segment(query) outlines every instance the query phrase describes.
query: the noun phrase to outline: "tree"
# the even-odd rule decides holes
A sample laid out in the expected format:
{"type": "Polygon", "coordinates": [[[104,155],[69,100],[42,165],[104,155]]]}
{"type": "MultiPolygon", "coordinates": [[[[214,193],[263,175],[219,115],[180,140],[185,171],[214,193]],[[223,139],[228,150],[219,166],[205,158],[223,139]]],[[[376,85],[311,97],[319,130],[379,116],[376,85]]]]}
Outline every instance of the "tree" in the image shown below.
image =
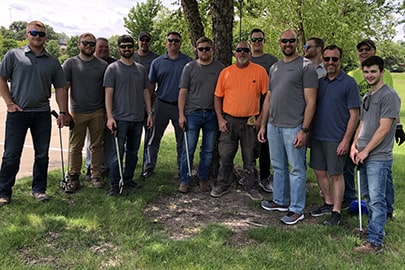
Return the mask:
{"type": "Polygon", "coordinates": [[[73,36],[68,40],[66,48],[65,53],[68,57],[72,57],[79,54],[78,41],[78,36],[73,36]]]}
{"type": "Polygon", "coordinates": [[[61,56],[61,51],[59,43],[55,40],[51,40],[46,43],[46,50],[51,54],[58,58],[61,56]]]}
{"type": "Polygon", "coordinates": [[[192,45],[196,44],[197,39],[203,36],[205,36],[203,23],[202,22],[200,14],[198,7],[198,4],[196,0],[181,0],[181,5],[183,9],[185,17],[188,27],[190,37],[192,45]]]}
{"type": "Polygon", "coordinates": [[[9,50],[13,48],[17,48],[18,46],[17,41],[13,39],[5,38],[2,41],[2,47],[0,47],[0,52],[1,60],[7,52],[9,50]]]}

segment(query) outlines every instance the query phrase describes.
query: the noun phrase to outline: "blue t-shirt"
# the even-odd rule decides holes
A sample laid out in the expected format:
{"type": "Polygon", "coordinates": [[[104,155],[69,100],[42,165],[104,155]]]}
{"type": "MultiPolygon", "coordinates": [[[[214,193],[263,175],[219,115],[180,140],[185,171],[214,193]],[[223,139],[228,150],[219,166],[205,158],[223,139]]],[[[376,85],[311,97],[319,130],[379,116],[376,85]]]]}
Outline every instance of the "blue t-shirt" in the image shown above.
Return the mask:
{"type": "Polygon", "coordinates": [[[149,73],[149,81],[152,83],[157,83],[158,87],[156,92],[159,99],[169,102],[178,102],[179,84],[183,68],[186,64],[192,60],[191,58],[181,53],[180,53],[178,57],[174,59],[169,58],[167,54],[160,56],[152,61],[149,73]]]}
{"type": "Polygon", "coordinates": [[[351,77],[347,75],[344,71],[340,71],[336,78],[329,80],[328,76],[319,79],[319,86],[318,90],[316,110],[313,121],[313,129],[311,134],[314,139],[322,141],[335,142],[340,142],[345,134],[350,115],[349,109],[358,108],[360,107],[360,103],[359,90],[356,81],[351,77]]]}

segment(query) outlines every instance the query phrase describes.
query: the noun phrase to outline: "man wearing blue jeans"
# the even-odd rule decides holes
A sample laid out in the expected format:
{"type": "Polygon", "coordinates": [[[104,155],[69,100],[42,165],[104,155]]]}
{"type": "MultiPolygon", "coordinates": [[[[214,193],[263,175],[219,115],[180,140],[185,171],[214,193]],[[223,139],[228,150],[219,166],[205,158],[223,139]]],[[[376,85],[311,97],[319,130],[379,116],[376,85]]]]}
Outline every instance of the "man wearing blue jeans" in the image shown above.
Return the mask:
{"type": "Polygon", "coordinates": [[[62,127],[71,120],[67,110],[67,95],[64,89],[66,82],[63,71],[58,60],[45,50],[46,34],[46,27],[42,22],[33,21],[27,24],[25,37],[28,41],[28,45],[22,48],[12,49],[5,55],[0,66],[0,94],[3,98],[7,106],[7,112],[4,153],[0,173],[0,206],[11,203],[12,187],[15,183],[27,131],[30,129],[35,153],[33,170],[32,195],[39,201],[46,201],[50,197],[46,194],[48,161],[48,154],[51,132],[51,120],[49,100],[51,93],[51,83],[55,88],[55,93],[60,112],[57,120],[58,126],[62,127]],[[9,90],[8,79],[12,84],[9,90]]]}
{"type": "Polygon", "coordinates": [[[306,197],[306,166],[305,162],[307,134],[315,111],[318,82],[318,76],[315,69],[310,60],[299,56],[297,49],[297,36],[294,30],[286,30],[282,34],[278,43],[285,57],[270,67],[268,91],[263,106],[263,117],[257,139],[262,142],[269,140],[271,162],[274,171],[273,184],[273,201],[262,201],[262,207],[267,210],[274,211],[289,211],[281,220],[284,224],[290,225],[295,224],[304,218],[304,212],[306,197]],[[264,136],[267,124],[267,138],[264,136]]]}
{"type": "Polygon", "coordinates": [[[360,118],[360,123],[355,135],[350,154],[353,163],[360,167],[360,181],[361,193],[367,203],[368,211],[367,241],[360,246],[354,248],[355,252],[368,254],[369,253],[379,253],[383,251],[384,228],[387,220],[387,203],[386,198],[387,182],[392,169],[393,155],[392,151],[396,129],[397,118],[399,114],[401,102],[397,92],[384,83],[384,62],[379,56],[372,56],[363,61],[361,65],[365,81],[371,86],[371,90],[363,97],[363,101],[360,118]]]}
{"type": "Polygon", "coordinates": [[[202,141],[198,174],[199,183],[201,191],[209,191],[208,177],[213,153],[217,136],[218,126],[217,118],[214,108],[214,94],[215,88],[220,71],[225,67],[222,63],[213,59],[214,49],[213,42],[209,38],[201,37],[196,41],[196,51],[198,55],[198,59],[187,64],[183,70],[180,82],[180,89],[178,101],[179,115],[179,124],[182,129],[186,131],[187,135],[184,140],[180,168],[180,172],[181,182],[178,190],[183,193],[187,193],[191,179],[190,173],[193,163],[193,159],[200,132],[202,129],[202,141]],[[186,148],[186,141],[187,139],[188,152],[186,148]]]}

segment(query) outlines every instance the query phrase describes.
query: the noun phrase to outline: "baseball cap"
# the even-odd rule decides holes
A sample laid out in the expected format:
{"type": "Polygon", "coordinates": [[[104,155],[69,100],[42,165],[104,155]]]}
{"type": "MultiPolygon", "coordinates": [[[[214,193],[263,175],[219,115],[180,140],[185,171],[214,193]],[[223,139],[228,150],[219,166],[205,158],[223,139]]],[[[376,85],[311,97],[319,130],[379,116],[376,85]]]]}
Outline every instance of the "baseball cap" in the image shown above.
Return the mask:
{"type": "Polygon", "coordinates": [[[151,38],[151,36],[148,32],[144,32],[144,31],[140,33],[138,37],[138,39],[143,38],[141,37],[146,37],[151,38]]]}
{"type": "Polygon", "coordinates": [[[356,48],[359,49],[362,45],[366,45],[370,48],[376,50],[376,47],[374,41],[373,41],[369,39],[364,39],[366,40],[363,40],[357,44],[356,48]]]}

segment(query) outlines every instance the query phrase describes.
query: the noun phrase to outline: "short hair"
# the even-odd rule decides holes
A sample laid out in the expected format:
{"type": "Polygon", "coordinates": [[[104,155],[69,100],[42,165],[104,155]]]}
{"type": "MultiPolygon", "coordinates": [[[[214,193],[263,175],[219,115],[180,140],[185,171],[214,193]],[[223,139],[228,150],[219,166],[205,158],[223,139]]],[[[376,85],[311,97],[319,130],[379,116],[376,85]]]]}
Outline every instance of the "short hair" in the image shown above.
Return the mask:
{"type": "Polygon", "coordinates": [[[322,56],[326,50],[338,50],[340,54],[340,58],[339,56],[340,60],[343,56],[343,50],[339,47],[338,46],[333,44],[334,45],[329,45],[322,50],[322,56]]]}
{"type": "Polygon", "coordinates": [[[40,21],[36,20],[35,20],[33,21],[32,21],[27,24],[26,31],[28,31],[28,27],[31,26],[35,26],[45,29],[45,33],[46,32],[46,28],[45,24],[40,21]]]}
{"type": "Polygon", "coordinates": [[[265,37],[265,34],[261,29],[255,28],[250,32],[250,37],[251,37],[253,33],[259,33],[257,32],[262,33],[263,37],[265,37]]]}
{"type": "Polygon", "coordinates": [[[84,33],[80,35],[78,40],[80,41],[82,39],[86,37],[90,37],[95,40],[96,40],[95,36],[93,34],[89,33],[84,33]]]}
{"type": "Polygon", "coordinates": [[[103,37],[100,37],[96,39],[96,43],[100,41],[104,41],[108,43],[109,43],[108,39],[103,37]]]}
{"type": "Polygon", "coordinates": [[[377,65],[380,71],[383,71],[384,69],[384,61],[381,57],[377,56],[370,56],[370,57],[363,61],[361,64],[362,70],[365,67],[370,67],[374,65],[377,65]]]}
{"type": "Polygon", "coordinates": [[[213,42],[210,38],[203,36],[204,37],[200,37],[196,42],[196,46],[197,48],[198,44],[202,43],[206,43],[205,42],[210,44],[210,46],[213,46],[213,42]]]}
{"type": "Polygon", "coordinates": [[[171,31],[167,34],[166,38],[167,37],[171,35],[177,35],[181,40],[181,34],[175,31],[171,31]]]}
{"type": "Polygon", "coordinates": [[[316,47],[321,47],[322,51],[324,48],[324,40],[322,38],[316,37],[312,37],[308,39],[308,41],[310,40],[314,41],[316,47]]]}
{"type": "Polygon", "coordinates": [[[122,43],[128,43],[128,42],[132,44],[133,46],[134,44],[134,40],[132,36],[126,34],[124,35],[119,36],[118,41],[118,46],[122,43]]]}
{"type": "Polygon", "coordinates": [[[251,47],[248,41],[244,40],[241,40],[237,42],[235,48],[237,48],[239,44],[244,43],[247,45],[250,50],[251,50],[251,47]]]}

